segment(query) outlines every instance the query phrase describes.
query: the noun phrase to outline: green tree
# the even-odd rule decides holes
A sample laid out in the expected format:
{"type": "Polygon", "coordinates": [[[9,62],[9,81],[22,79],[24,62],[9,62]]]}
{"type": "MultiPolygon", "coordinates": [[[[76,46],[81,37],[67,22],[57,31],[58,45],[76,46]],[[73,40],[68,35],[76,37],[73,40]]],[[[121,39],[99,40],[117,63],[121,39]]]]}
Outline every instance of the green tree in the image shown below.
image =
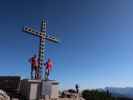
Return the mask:
{"type": "Polygon", "coordinates": [[[85,91],[81,91],[83,92],[81,93],[83,98],[86,100],[116,100],[110,95],[108,95],[108,93],[103,91],[93,90],[83,90],[85,91]]]}

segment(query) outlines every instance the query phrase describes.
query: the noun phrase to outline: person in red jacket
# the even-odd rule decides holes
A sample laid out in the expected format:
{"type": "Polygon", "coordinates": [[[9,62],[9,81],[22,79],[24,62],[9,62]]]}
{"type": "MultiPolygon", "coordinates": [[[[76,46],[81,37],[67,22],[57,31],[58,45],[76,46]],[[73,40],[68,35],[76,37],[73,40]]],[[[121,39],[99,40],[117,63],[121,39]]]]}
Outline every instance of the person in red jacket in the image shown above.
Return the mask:
{"type": "Polygon", "coordinates": [[[35,79],[34,78],[36,79],[38,76],[38,61],[36,55],[35,55],[29,59],[29,61],[31,64],[31,79],[35,79]],[[35,72],[35,75],[33,77],[33,72],[35,72]]]}
{"type": "Polygon", "coordinates": [[[45,79],[47,80],[49,75],[52,68],[53,64],[51,59],[47,59],[49,60],[44,64],[45,68],[45,79]]]}

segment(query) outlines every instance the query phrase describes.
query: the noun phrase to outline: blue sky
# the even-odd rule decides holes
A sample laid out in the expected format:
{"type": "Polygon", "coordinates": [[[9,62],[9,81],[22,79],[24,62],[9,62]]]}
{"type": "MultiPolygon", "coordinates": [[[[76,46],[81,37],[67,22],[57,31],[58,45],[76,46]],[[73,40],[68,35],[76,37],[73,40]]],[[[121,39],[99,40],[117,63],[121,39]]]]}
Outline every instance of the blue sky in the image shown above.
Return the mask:
{"type": "Polygon", "coordinates": [[[52,72],[50,78],[58,80],[61,88],[72,88],[77,82],[82,89],[87,88],[100,88],[108,86],[115,86],[120,87],[133,86],[133,47],[133,0],[11,0],[1,0],[0,3],[0,69],[0,75],[20,75],[24,78],[30,78],[30,65],[27,60],[34,54],[38,52],[38,39],[23,32],[22,31],[23,26],[30,26],[36,29],[36,30],[40,30],[40,23],[42,18],[47,19],[48,25],[47,30],[48,34],[54,34],[60,39],[61,43],[59,44],[54,44],[47,41],[46,48],[46,58],[51,58],[54,63],[54,67],[52,72]]]}

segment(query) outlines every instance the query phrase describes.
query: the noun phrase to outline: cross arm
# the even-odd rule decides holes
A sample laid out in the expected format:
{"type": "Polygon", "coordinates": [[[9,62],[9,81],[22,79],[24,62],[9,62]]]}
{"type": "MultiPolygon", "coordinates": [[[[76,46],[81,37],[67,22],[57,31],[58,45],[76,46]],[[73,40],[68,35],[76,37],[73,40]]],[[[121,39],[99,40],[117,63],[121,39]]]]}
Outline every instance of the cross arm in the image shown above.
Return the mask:
{"type": "Polygon", "coordinates": [[[25,26],[23,30],[28,33],[32,35],[40,37],[40,33],[31,28],[27,27],[26,28],[25,26]]]}
{"type": "Polygon", "coordinates": [[[57,43],[59,42],[59,40],[53,36],[47,36],[44,38],[52,42],[57,43]]]}

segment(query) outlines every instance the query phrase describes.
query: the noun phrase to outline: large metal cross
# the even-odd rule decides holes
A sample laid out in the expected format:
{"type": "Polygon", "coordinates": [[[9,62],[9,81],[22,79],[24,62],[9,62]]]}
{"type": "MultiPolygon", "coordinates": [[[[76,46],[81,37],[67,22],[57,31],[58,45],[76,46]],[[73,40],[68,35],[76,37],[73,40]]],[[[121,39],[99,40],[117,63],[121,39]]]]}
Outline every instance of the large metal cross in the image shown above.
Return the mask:
{"type": "MultiPolygon", "coordinates": [[[[47,33],[46,30],[46,21],[43,19],[41,23],[41,31],[40,32],[36,31],[33,29],[29,27],[24,27],[24,31],[34,36],[39,37],[40,41],[39,46],[39,52],[38,56],[39,60],[38,58],[39,62],[39,66],[38,64],[39,70],[39,77],[41,80],[42,76],[42,67],[45,62],[44,61],[45,56],[44,58],[45,53],[44,55],[45,44],[45,40],[48,40],[55,43],[58,43],[58,40],[53,36],[49,36],[45,33],[47,33]]],[[[46,73],[44,74],[46,75],[46,73]]],[[[46,78],[46,76],[44,77],[46,78]]]]}

